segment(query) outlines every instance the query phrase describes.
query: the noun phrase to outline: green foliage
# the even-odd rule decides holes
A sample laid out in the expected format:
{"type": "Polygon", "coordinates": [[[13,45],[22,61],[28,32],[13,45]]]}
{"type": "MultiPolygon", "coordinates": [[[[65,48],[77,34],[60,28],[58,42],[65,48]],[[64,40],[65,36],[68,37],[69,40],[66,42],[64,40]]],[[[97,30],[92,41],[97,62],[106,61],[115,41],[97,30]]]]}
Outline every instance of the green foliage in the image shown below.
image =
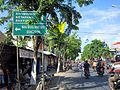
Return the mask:
{"type": "MultiPolygon", "coordinates": [[[[78,18],[79,20],[81,17],[80,13],[76,10],[74,9],[76,8],[67,4],[67,1],[63,0],[18,0],[20,1],[14,0],[1,0],[0,12],[1,10],[2,12],[6,10],[7,12],[8,10],[8,15],[4,17],[1,17],[0,22],[0,24],[4,24],[4,22],[7,22],[12,16],[12,12],[13,10],[24,11],[37,11],[42,14],[48,15],[50,17],[46,19],[48,19],[53,23],[60,22],[60,20],[65,20],[67,22],[68,26],[66,30],[66,31],[69,30],[75,29],[74,30],[78,29],[77,25],[79,22],[78,18]],[[75,19],[72,19],[73,18],[75,19]]],[[[76,3],[78,3],[80,6],[84,5],[88,5],[92,3],[94,1],[92,0],[77,0],[76,3]]]]}
{"type": "Polygon", "coordinates": [[[107,44],[105,48],[104,45],[104,43],[99,40],[96,39],[94,40],[89,44],[84,47],[84,50],[82,54],[82,60],[88,59],[97,58],[100,56],[107,58],[105,57],[111,57],[111,53],[109,52],[109,48],[107,44]]]}
{"type": "Polygon", "coordinates": [[[10,45],[15,46],[11,40],[10,38],[6,38],[4,42],[3,43],[3,44],[8,45],[10,45]]]}
{"type": "Polygon", "coordinates": [[[24,49],[27,45],[27,40],[22,38],[23,37],[19,37],[20,42],[19,40],[18,45],[18,47],[23,47],[24,49]]]}
{"type": "Polygon", "coordinates": [[[92,4],[94,0],[77,0],[78,3],[80,7],[85,6],[92,4]]]}
{"type": "Polygon", "coordinates": [[[2,5],[3,1],[4,0],[0,0],[0,5],[2,5]]]}
{"type": "Polygon", "coordinates": [[[79,37],[75,34],[77,33],[73,33],[73,34],[66,38],[65,37],[66,49],[65,53],[66,51],[66,55],[67,57],[65,58],[71,58],[72,60],[76,60],[74,59],[78,56],[78,52],[80,52],[81,40],[77,38],[79,37]]]}
{"type": "Polygon", "coordinates": [[[46,42],[48,42],[49,49],[52,48],[56,48],[58,50],[58,54],[60,50],[63,56],[64,53],[65,55],[66,60],[67,58],[71,59],[70,58],[73,60],[75,60],[75,57],[79,54],[77,53],[81,51],[80,50],[81,40],[79,40],[77,35],[75,34],[77,33],[71,34],[73,35],[67,36],[64,32],[63,34],[59,32],[58,28],[54,25],[54,26],[51,27],[51,30],[48,30],[48,32],[47,37],[49,37],[45,39],[47,39],[46,42]]]}
{"type": "Polygon", "coordinates": [[[65,35],[65,33],[61,33],[59,30],[58,25],[53,25],[53,27],[52,25],[50,29],[49,27],[48,34],[48,40],[50,41],[49,46],[52,48],[56,47],[60,49],[61,48],[63,47],[62,43],[64,43],[64,38],[68,36],[65,35]],[[52,42],[52,46],[51,44],[52,42]]]}
{"type": "MultiPolygon", "coordinates": [[[[66,0],[18,0],[2,0],[0,4],[0,10],[1,12],[5,11],[9,12],[7,13],[9,14],[3,17],[0,17],[0,25],[4,24],[4,22],[10,22],[12,17],[12,11],[16,10],[21,11],[36,11],[43,15],[46,15],[47,17],[47,25],[48,33],[50,33],[50,37],[48,34],[48,38],[51,38],[54,42],[48,44],[52,44],[50,46],[54,47],[58,47],[58,50],[64,46],[65,41],[64,39],[68,36],[65,34],[61,34],[56,26],[53,25],[58,24],[62,21],[65,21],[67,24],[67,28],[66,26],[65,32],[68,32],[68,35],[70,35],[70,31],[73,30],[77,30],[78,28],[79,20],[81,17],[80,13],[76,10],[74,6],[70,6],[66,0]],[[53,26],[52,28],[50,27],[53,26]]],[[[78,48],[75,47],[79,47],[78,46],[76,42],[76,37],[72,38],[71,38],[69,43],[69,44],[73,45],[71,47],[67,44],[70,49],[67,50],[68,54],[69,53],[73,52],[73,50],[77,52],[78,48]],[[72,41],[71,39],[72,39],[74,40],[72,41]]],[[[93,0],[76,0],[76,4],[77,2],[79,6],[80,6],[92,4],[93,0]]],[[[11,39],[15,39],[12,37],[12,33],[11,24],[10,28],[8,25],[7,30],[8,30],[7,33],[8,35],[11,39]]],[[[27,22],[30,24],[33,22],[29,21],[27,22]]],[[[38,40],[38,38],[42,39],[39,37],[37,37],[38,40]]],[[[75,57],[74,55],[73,58],[75,57]]],[[[40,39],[39,41],[41,41],[40,39]]],[[[23,43],[24,45],[24,42],[23,43]]],[[[79,48],[80,50],[80,47],[79,48]]]]}

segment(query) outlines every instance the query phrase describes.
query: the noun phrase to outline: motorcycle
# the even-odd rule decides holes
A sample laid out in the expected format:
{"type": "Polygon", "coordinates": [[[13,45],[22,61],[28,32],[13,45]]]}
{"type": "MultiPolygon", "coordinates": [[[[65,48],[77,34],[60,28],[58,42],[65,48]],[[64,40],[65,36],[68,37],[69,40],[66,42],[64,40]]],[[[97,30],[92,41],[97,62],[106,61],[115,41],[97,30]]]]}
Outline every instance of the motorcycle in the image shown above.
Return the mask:
{"type": "Polygon", "coordinates": [[[86,79],[88,79],[90,75],[89,70],[84,70],[84,75],[86,79]]]}
{"type": "Polygon", "coordinates": [[[118,79],[115,83],[114,81],[115,90],[120,89],[120,79],[118,79]]]}
{"type": "MultiPolygon", "coordinates": [[[[119,73],[115,71],[110,73],[109,74],[109,78],[114,77],[116,77],[116,80],[113,82],[114,88],[112,87],[114,90],[116,90],[120,89],[120,70],[119,73]],[[116,76],[115,75],[116,73],[116,76]]],[[[110,83],[109,81],[109,86],[111,86],[110,83]]]]}
{"type": "Polygon", "coordinates": [[[104,67],[100,67],[98,68],[97,69],[97,73],[99,76],[103,76],[104,72],[104,67]]]}

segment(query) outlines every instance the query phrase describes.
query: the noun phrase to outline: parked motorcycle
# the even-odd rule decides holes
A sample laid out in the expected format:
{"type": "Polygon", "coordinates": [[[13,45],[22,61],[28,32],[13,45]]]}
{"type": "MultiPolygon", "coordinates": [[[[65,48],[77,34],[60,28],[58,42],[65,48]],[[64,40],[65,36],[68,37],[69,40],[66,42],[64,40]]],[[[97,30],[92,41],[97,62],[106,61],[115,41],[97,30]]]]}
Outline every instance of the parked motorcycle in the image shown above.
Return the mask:
{"type": "Polygon", "coordinates": [[[115,82],[114,81],[115,89],[115,90],[120,89],[120,79],[118,80],[115,82]]]}
{"type": "Polygon", "coordinates": [[[113,72],[109,74],[109,80],[108,78],[110,88],[115,90],[119,90],[120,88],[120,73],[113,72]]]}

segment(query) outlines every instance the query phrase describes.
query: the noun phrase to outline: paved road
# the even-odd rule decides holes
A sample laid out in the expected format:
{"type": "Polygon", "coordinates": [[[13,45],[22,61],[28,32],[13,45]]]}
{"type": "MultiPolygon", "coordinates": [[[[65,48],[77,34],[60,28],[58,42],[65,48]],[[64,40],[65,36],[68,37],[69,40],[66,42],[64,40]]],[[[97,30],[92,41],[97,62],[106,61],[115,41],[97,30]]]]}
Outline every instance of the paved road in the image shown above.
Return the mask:
{"type": "Polygon", "coordinates": [[[91,75],[89,79],[85,79],[84,75],[83,74],[82,70],[80,71],[76,68],[78,67],[73,67],[73,70],[71,70],[67,71],[64,75],[60,77],[59,82],[59,83],[57,82],[56,84],[60,84],[56,86],[60,88],[58,89],[49,89],[52,90],[110,90],[108,85],[107,78],[108,80],[108,76],[106,74],[102,77],[98,77],[95,71],[94,73],[91,69],[90,72],[91,75]]]}

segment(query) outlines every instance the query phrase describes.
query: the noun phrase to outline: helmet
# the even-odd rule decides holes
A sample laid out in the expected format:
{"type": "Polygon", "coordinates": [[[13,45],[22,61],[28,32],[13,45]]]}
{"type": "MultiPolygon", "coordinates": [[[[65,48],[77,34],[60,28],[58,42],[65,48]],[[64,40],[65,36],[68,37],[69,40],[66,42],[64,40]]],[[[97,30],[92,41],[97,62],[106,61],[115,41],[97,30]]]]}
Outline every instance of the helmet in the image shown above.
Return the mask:
{"type": "Polygon", "coordinates": [[[88,62],[88,60],[85,60],[85,62],[88,62]]]}
{"type": "Polygon", "coordinates": [[[120,61],[120,55],[116,55],[115,58],[116,63],[117,62],[120,61]]]}

